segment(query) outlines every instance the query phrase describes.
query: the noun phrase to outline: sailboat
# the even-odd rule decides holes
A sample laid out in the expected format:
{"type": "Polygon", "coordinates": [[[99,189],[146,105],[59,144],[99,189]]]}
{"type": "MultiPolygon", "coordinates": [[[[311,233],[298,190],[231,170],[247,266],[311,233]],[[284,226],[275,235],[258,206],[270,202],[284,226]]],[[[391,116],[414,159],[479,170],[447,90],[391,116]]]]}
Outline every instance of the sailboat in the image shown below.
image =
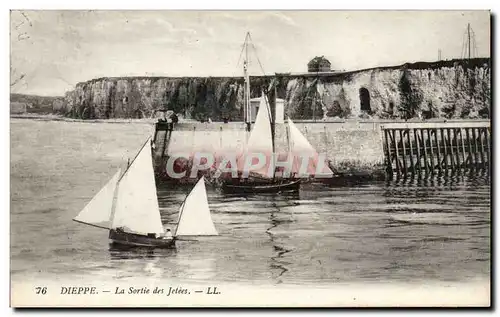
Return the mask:
{"type": "Polygon", "coordinates": [[[250,171],[248,177],[231,178],[221,182],[222,191],[236,193],[234,192],[252,193],[271,192],[294,191],[299,190],[301,180],[297,179],[281,177],[279,178],[275,177],[275,159],[276,153],[274,141],[274,135],[272,127],[270,108],[266,96],[262,94],[259,107],[254,125],[242,154],[238,157],[237,162],[238,169],[240,176],[243,169],[246,158],[254,153],[263,154],[266,159],[266,164],[260,169],[250,171]]]}
{"type": "Polygon", "coordinates": [[[287,119],[288,149],[288,158],[292,163],[291,169],[293,174],[300,178],[319,179],[328,179],[332,178],[334,174],[330,167],[326,157],[321,157],[316,150],[289,117],[287,119]],[[307,162],[303,162],[306,158],[307,162]]]}
{"type": "Polygon", "coordinates": [[[256,153],[265,154],[267,161],[265,165],[262,169],[250,173],[249,177],[243,177],[226,179],[219,182],[221,189],[226,192],[238,192],[249,193],[290,191],[298,190],[300,186],[300,180],[294,180],[282,178],[276,178],[273,167],[274,163],[275,148],[274,139],[274,121],[270,110],[269,103],[264,93],[261,94],[260,103],[253,129],[251,129],[251,122],[252,120],[250,98],[251,93],[250,86],[250,77],[248,71],[249,62],[248,53],[248,49],[251,38],[250,33],[247,31],[242,51],[245,50],[245,58],[243,62],[243,68],[245,84],[244,85],[244,114],[247,132],[250,132],[246,146],[237,161],[238,169],[240,175],[243,168],[243,164],[247,156],[252,153],[256,153]],[[272,175],[268,174],[270,170],[272,175]]]}
{"type": "Polygon", "coordinates": [[[182,236],[193,236],[218,235],[210,214],[204,178],[200,178],[180,207],[177,225],[173,234],[166,233],[162,223],[159,208],[151,154],[150,138],[149,137],[136,156],[123,173],[119,169],[114,175],[73,220],[77,222],[109,230],[109,239],[112,245],[132,247],[141,247],[164,248],[174,246],[177,239],[182,236]]]}
{"type": "MultiPolygon", "coordinates": [[[[250,133],[247,143],[237,162],[239,174],[243,168],[243,163],[248,155],[254,153],[264,154],[267,160],[265,165],[261,169],[250,172],[249,177],[232,178],[219,181],[220,186],[224,192],[240,192],[249,193],[295,191],[300,189],[301,178],[299,174],[301,165],[301,157],[306,156],[311,156],[317,160],[311,165],[309,162],[305,165],[307,168],[306,172],[310,175],[315,175],[318,159],[318,154],[306,138],[289,118],[287,119],[288,145],[289,152],[286,158],[292,162],[292,167],[290,176],[276,177],[275,160],[277,156],[275,145],[275,119],[271,111],[269,102],[265,94],[262,92],[254,125],[251,130],[250,81],[250,77],[248,73],[248,44],[251,39],[248,32],[244,42],[245,58],[243,65],[245,83],[244,88],[244,110],[247,129],[250,133]]],[[[276,85],[274,85],[275,92],[273,97],[277,98],[276,85]]],[[[332,173],[326,166],[326,174],[332,173]]],[[[320,168],[323,172],[325,168],[320,168]]]]}

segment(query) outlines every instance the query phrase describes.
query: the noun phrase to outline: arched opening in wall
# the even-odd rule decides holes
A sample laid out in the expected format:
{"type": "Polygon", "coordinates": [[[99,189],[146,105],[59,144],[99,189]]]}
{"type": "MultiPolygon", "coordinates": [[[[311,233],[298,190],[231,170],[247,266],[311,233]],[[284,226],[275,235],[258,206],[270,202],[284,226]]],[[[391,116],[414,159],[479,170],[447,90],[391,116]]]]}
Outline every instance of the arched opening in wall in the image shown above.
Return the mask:
{"type": "Polygon", "coordinates": [[[360,100],[360,105],[361,111],[365,111],[369,113],[371,112],[370,98],[370,94],[368,90],[368,89],[364,88],[360,88],[359,92],[360,100]]]}

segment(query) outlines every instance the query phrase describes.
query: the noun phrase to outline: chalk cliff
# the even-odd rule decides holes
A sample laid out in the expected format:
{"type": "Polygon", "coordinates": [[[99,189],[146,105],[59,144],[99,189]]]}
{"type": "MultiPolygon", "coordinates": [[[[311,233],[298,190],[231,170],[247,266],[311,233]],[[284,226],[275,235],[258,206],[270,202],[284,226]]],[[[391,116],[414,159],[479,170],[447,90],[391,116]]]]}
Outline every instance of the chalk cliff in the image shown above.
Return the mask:
{"type": "MultiPolygon", "coordinates": [[[[489,58],[478,58],[469,60],[456,60],[433,62],[422,62],[389,67],[381,67],[350,72],[334,73],[278,74],[272,76],[251,77],[252,97],[258,97],[263,89],[273,95],[275,86],[279,98],[285,99],[285,114],[294,119],[310,119],[327,120],[331,118],[489,118],[491,103],[491,71],[489,58]]],[[[166,77],[125,77],[121,78],[100,78],[77,84],[75,90],[67,93],[63,104],[59,104],[55,111],[74,118],[139,118],[155,116],[155,110],[168,108],[187,118],[200,120],[210,117],[214,122],[228,117],[232,121],[243,120],[243,79],[234,77],[176,78],[166,77]]]]}

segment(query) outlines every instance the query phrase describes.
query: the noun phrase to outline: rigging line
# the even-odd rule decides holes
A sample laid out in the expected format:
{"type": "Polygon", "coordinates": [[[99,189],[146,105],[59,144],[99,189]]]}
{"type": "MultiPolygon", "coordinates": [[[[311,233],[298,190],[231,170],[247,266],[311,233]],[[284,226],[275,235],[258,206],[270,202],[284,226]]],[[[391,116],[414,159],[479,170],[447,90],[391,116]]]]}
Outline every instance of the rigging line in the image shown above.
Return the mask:
{"type": "Polygon", "coordinates": [[[259,57],[258,57],[256,48],[254,44],[252,42],[252,46],[254,50],[258,63],[263,74],[263,75],[267,75],[266,74],[260,61],[259,57]]]}
{"type": "Polygon", "coordinates": [[[462,35],[461,44],[460,58],[462,58],[463,46],[463,42],[464,44],[463,40],[463,36],[462,35]]]}
{"type": "Polygon", "coordinates": [[[253,49],[259,65],[263,74],[264,76],[265,74],[265,72],[258,56],[256,47],[255,46],[252,39],[250,34],[248,34],[250,41],[251,44],[253,49]]]}
{"type": "MultiPolygon", "coordinates": [[[[178,225],[179,225],[183,211],[184,211],[185,204],[188,198],[191,194],[192,193],[192,189],[187,196],[184,199],[183,203],[181,205],[178,217],[177,225],[175,229],[175,231],[173,235],[175,237],[177,234],[178,225]]],[[[195,186],[196,188],[196,185],[195,186]]]]}
{"type": "Polygon", "coordinates": [[[149,136],[145,142],[141,147],[140,149],[134,158],[127,167],[127,168],[124,172],[119,179],[117,183],[119,183],[127,173],[132,165],[140,154],[147,143],[151,140],[151,136],[149,136]]]}
{"type": "Polygon", "coordinates": [[[477,59],[478,56],[478,52],[476,38],[475,33],[472,29],[471,27],[472,35],[474,36],[472,37],[473,41],[474,49],[474,55],[477,59]]]}
{"type": "Polygon", "coordinates": [[[467,38],[467,32],[464,32],[463,36],[462,37],[462,46],[460,56],[461,59],[464,59],[465,57],[467,38]]]}
{"type": "Polygon", "coordinates": [[[471,30],[470,25],[468,25],[467,32],[467,37],[466,42],[467,40],[467,49],[466,53],[465,53],[468,59],[472,58],[471,57],[471,30]]]}
{"type": "Polygon", "coordinates": [[[109,230],[110,228],[102,226],[95,224],[87,223],[79,220],[73,219],[72,220],[78,223],[80,223],[92,226],[99,228],[100,228],[104,229],[109,230]]]}
{"type": "Polygon", "coordinates": [[[462,53],[461,58],[466,59],[467,55],[468,38],[468,34],[467,29],[464,31],[463,40],[463,55],[462,53]]]}
{"type": "Polygon", "coordinates": [[[472,28],[471,26],[470,30],[471,34],[471,38],[474,43],[475,37],[475,33],[473,29],[472,28]]]}
{"type": "MultiPolygon", "coordinates": [[[[118,193],[119,187],[120,185],[118,180],[113,191],[113,196],[111,209],[110,218],[109,216],[110,224],[110,229],[113,227],[115,219],[116,207],[118,200],[118,193]]],[[[121,171],[121,170],[122,169],[118,170],[121,171]]]]}
{"type": "Polygon", "coordinates": [[[472,46],[473,44],[472,52],[472,56],[473,58],[477,57],[477,49],[475,41],[475,39],[476,38],[472,37],[472,46]]]}
{"type": "Polygon", "coordinates": [[[474,45],[476,53],[476,55],[474,56],[479,57],[478,47],[475,36],[474,38],[474,45]]]}
{"type": "MultiPolygon", "coordinates": [[[[240,53],[237,64],[235,68],[237,69],[240,63],[241,59],[245,46],[245,44],[243,44],[240,53]]],[[[246,43],[246,38],[245,41],[246,43]]]]}

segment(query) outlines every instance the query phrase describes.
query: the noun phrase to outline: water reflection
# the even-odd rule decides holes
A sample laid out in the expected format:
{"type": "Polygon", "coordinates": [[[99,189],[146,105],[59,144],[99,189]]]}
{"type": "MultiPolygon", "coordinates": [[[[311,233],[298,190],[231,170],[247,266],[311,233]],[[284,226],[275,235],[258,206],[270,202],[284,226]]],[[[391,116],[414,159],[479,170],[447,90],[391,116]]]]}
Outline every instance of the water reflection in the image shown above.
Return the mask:
{"type": "Polygon", "coordinates": [[[286,191],[278,193],[243,193],[245,194],[239,193],[224,193],[221,191],[216,191],[225,199],[238,198],[242,198],[248,200],[263,200],[261,199],[270,200],[298,200],[300,197],[300,191],[286,191]]]}
{"type": "Polygon", "coordinates": [[[187,278],[193,278],[199,280],[210,280],[216,278],[217,272],[217,263],[216,258],[212,255],[203,253],[203,255],[198,257],[196,256],[191,256],[187,254],[183,254],[176,258],[175,264],[183,269],[182,274],[178,277],[187,278]]]}
{"type": "Polygon", "coordinates": [[[427,187],[457,185],[463,183],[474,183],[479,180],[480,182],[489,181],[490,175],[490,170],[482,168],[480,169],[461,169],[451,171],[445,170],[444,172],[438,171],[433,174],[411,174],[404,177],[396,177],[392,178],[388,177],[386,181],[386,186],[408,186],[427,187]]]}
{"type": "MultiPolygon", "coordinates": [[[[248,281],[271,281],[276,284],[295,282],[361,281],[387,279],[400,280],[433,278],[451,280],[474,275],[485,271],[489,257],[489,173],[456,173],[425,178],[401,179],[375,181],[371,180],[350,182],[348,187],[332,184],[302,184],[300,191],[277,194],[225,194],[207,185],[207,193],[213,220],[220,235],[214,238],[202,237],[196,241],[179,241],[176,249],[156,250],[109,250],[111,259],[126,276],[136,270],[151,276],[197,280],[248,281]]],[[[180,205],[191,186],[159,188],[158,193],[163,223],[175,223],[180,205]]]]}
{"type": "MultiPolygon", "coordinates": [[[[270,226],[266,230],[266,234],[268,234],[274,251],[275,255],[270,257],[271,261],[270,268],[273,270],[278,270],[278,275],[274,277],[276,279],[276,283],[278,284],[282,283],[281,276],[288,271],[287,265],[292,263],[283,260],[284,255],[292,251],[292,249],[288,249],[283,245],[279,244],[277,239],[275,235],[272,231],[285,221],[281,220],[275,215],[281,211],[277,204],[274,200],[269,218],[270,222],[270,226]]],[[[283,196],[283,198],[288,199],[299,196],[283,196]]],[[[289,222],[293,220],[288,220],[289,222]]]]}
{"type": "Polygon", "coordinates": [[[164,248],[162,249],[158,248],[136,247],[119,246],[115,244],[110,244],[109,251],[111,261],[112,260],[120,260],[143,259],[154,259],[159,257],[174,256],[177,252],[175,245],[169,248],[164,248]]]}

